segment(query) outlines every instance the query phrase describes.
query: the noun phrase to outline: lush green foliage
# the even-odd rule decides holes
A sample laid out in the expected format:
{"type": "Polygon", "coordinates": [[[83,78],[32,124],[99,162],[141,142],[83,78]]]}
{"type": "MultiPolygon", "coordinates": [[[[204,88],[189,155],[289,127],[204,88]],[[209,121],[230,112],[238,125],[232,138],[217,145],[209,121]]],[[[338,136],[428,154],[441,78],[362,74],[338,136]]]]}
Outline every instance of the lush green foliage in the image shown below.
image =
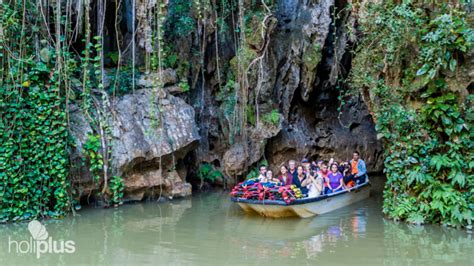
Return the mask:
{"type": "MultiPolygon", "coordinates": [[[[102,57],[102,40],[100,36],[92,37],[89,5],[84,11],[84,31],[83,40],[84,48],[80,53],[71,48],[74,36],[70,18],[61,13],[65,9],[61,2],[57,1],[51,5],[46,20],[37,1],[4,1],[0,11],[0,181],[0,221],[12,221],[48,217],[59,217],[67,213],[74,204],[70,191],[70,183],[67,177],[69,172],[69,149],[73,143],[68,133],[68,106],[71,101],[76,101],[77,106],[81,106],[94,132],[101,132],[100,136],[92,133],[83,148],[90,162],[91,171],[97,185],[104,174],[102,165],[108,164],[101,157],[109,151],[99,152],[110,147],[101,147],[101,143],[105,143],[110,130],[106,123],[108,114],[103,111],[108,99],[104,93],[102,57]]],[[[121,197],[119,192],[116,198],[121,197]]]]}
{"type": "Polygon", "coordinates": [[[168,14],[165,26],[166,32],[172,36],[170,37],[183,36],[187,36],[194,31],[196,22],[191,13],[191,8],[194,2],[187,0],[177,0],[171,1],[168,7],[168,14]]]}
{"type": "Polygon", "coordinates": [[[85,156],[83,159],[84,163],[88,163],[90,172],[92,175],[94,183],[98,186],[98,183],[100,179],[100,175],[102,171],[104,163],[103,161],[103,157],[101,153],[101,146],[100,135],[96,134],[88,134],[88,138],[83,145],[83,152],[82,152],[85,156]]]}
{"type": "Polygon", "coordinates": [[[390,1],[380,4],[367,6],[367,14],[361,22],[361,28],[365,36],[359,45],[351,76],[353,84],[362,91],[376,120],[377,135],[385,142],[385,170],[388,178],[384,194],[384,211],[389,217],[415,223],[441,223],[454,226],[470,226],[474,218],[474,161],[472,128],[474,116],[473,111],[473,97],[466,91],[467,84],[461,85],[453,82],[448,78],[462,73],[464,67],[462,63],[473,43],[474,31],[465,14],[460,10],[448,4],[425,6],[406,1],[402,4],[396,4],[390,1]],[[434,8],[434,12],[430,14],[426,11],[434,8]]]}
{"type": "Polygon", "coordinates": [[[197,173],[198,178],[203,182],[204,181],[214,182],[219,179],[223,179],[223,173],[218,170],[211,164],[207,163],[204,163],[200,165],[200,166],[197,173]]]}
{"type": "Polygon", "coordinates": [[[41,42],[39,57],[27,56],[34,47],[34,37],[38,31],[37,20],[39,16],[31,5],[27,3],[27,9],[32,11],[27,19],[32,23],[27,29],[22,26],[21,2],[6,2],[0,9],[0,199],[0,221],[15,221],[43,217],[58,217],[63,215],[71,206],[67,191],[68,185],[66,179],[68,172],[68,135],[64,88],[67,84],[61,81],[74,65],[71,55],[66,51],[61,49],[55,51],[47,42],[41,42]],[[62,70],[57,69],[59,53],[61,57],[62,70]]]}
{"type": "Polygon", "coordinates": [[[123,179],[119,176],[113,175],[110,181],[110,187],[109,187],[112,192],[112,196],[111,203],[118,205],[120,205],[123,203],[122,201],[124,193],[124,186],[123,179]]]}
{"type": "Polygon", "coordinates": [[[110,83],[107,89],[109,94],[122,95],[132,92],[133,89],[132,84],[133,71],[135,71],[135,79],[140,79],[140,72],[135,69],[129,65],[124,65],[126,66],[121,66],[118,72],[113,71],[107,74],[110,83]]]}
{"type": "Polygon", "coordinates": [[[280,119],[280,114],[278,110],[279,109],[274,109],[269,113],[265,114],[263,117],[263,121],[264,121],[271,124],[276,125],[279,123],[280,119]]]}
{"type": "Polygon", "coordinates": [[[248,104],[246,108],[247,121],[250,125],[254,126],[256,125],[256,121],[255,108],[253,105],[249,104],[248,104]]]}

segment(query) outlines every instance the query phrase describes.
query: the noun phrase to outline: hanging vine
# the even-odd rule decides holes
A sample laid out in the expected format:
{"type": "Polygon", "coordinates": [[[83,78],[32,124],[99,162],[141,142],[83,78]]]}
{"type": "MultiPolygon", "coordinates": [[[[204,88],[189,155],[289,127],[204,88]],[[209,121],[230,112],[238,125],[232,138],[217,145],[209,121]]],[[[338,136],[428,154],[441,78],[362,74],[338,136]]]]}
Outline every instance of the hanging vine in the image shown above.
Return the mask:
{"type": "Polygon", "coordinates": [[[41,1],[18,1],[2,3],[0,11],[0,76],[0,110],[0,221],[16,221],[41,217],[61,217],[73,206],[67,191],[68,157],[67,150],[68,144],[67,115],[65,108],[68,86],[62,77],[72,74],[71,67],[64,67],[65,64],[73,64],[71,57],[60,37],[52,38],[49,29],[50,25],[55,31],[55,35],[61,35],[71,30],[67,25],[63,27],[60,19],[62,6],[59,0],[54,4],[52,25],[47,23],[41,1]]]}
{"type": "Polygon", "coordinates": [[[377,136],[385,144],[385,170],[387,177],[384,192],[383,212],[391,218],[417,224],[426,223],[441,223],[446,225],[471,227],[474,216],[474,156],[472,127],[473,123],[473,96],[469,92],[469,84],[454,83],[449,79],[469,67],[468,60],[474,41],[474,30],[469,15],[463,11],[461,3],[441,3],[428,7],[421,3],[416,3],[388,1],[367,7],[365,19],[361,20],[361,29],[365,36],[359,43],[351,74],[352,84],[360,91],[372,112],[376,123],[377,136]]]}

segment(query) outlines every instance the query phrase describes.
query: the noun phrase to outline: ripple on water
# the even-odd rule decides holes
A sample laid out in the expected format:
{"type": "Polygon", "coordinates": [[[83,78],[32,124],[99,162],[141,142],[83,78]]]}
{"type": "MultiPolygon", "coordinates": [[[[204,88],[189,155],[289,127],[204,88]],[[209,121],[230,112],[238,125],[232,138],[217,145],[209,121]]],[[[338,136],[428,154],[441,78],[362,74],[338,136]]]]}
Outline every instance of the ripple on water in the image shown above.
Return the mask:
{"type": "Polygon", "coordinates": [[[412,226],[384,219],[382,214],[380,193],[362,202],[310,219],[289,218],[285,219],[273,219],[252,215],[247,215],[229,201],[227,193],[201,193],[190,199],[158,204],[152,202],[128,205],[115,209],[84,209],[77,216],[58,221],[49,221],[44,224],[53,239],[70,239],[76,242],[76,253],[69,255],[51,255],[42,257],[38,262],[34,256],[19,256],[8,252],[8,236],[20,240],[29,238],[26,224],[6,225],[0,226],[0,265],[43,263],[48,264],[143,264],[147,263],[220,265],[225,264],[290,264],[301,263],[367,265],[472,265],[474,245],[471,235],[465,231],[435,226],[412,226]]]}

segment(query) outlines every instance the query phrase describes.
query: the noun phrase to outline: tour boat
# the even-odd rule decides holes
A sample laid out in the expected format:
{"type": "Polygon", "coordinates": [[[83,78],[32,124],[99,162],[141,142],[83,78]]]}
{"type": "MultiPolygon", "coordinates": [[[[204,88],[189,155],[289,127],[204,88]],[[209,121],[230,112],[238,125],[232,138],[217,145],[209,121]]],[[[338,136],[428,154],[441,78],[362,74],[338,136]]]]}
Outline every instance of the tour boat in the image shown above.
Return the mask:
{"type": "Polygon", "coordinates": [[[297,199],[292,202],[288,203],[282,200],[255,200],[231,197],[232,201],[237,203],[245,212],[254,212],[266,217],[270,217],[275,218],[297,216],[303,218],[311,217],[317,215],[323,214],[349,205],[367,198],[370,196],[370,183],[366,182],[353,187],[348,191],[344,190],[333,193],[311,198],[305,198],[297,199]]]}

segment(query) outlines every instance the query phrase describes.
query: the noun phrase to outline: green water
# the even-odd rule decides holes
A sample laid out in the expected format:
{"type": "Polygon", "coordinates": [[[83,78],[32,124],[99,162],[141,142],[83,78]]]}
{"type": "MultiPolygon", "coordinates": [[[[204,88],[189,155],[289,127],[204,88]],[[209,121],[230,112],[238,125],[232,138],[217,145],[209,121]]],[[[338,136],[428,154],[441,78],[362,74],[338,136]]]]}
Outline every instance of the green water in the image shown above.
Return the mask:
{"type": "Polygon", "coordinates": [[[376,193],[369,199],[315,218],[305,219],[271,219],[245,214],[228,199],[227,192],[199,193],[190,199],[158,204],[152,202],[128,205],[115,209],[84,209],[76,216],[57,221],[47,221],[43,222],[52,240],[74,240],[75,252],[71,254],[42,254],[39,259],[32,253],[19,254],[9,240],[21,241],[31,238],[26,224],[0,225],[0,265],[22,264],[67,265],[77,264],[114,265],[168,264],[177,265],[240,265],[244,264],[275,265],[287,264],[336,265],[474,265],[474,243],[472,233],[438,226],[412,226],[383,219],[380,193],[376,193]]]}

